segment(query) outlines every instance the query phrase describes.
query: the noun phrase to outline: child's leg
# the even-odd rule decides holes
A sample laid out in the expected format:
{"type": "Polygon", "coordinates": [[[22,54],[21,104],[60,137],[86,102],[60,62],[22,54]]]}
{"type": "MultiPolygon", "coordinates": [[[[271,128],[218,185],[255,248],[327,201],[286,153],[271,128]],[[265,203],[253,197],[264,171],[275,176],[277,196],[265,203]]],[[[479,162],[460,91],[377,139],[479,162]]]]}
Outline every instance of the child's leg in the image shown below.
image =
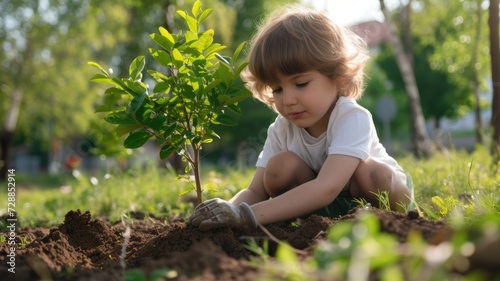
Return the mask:
{"type": "Polygon", "coordinates": [[[360,163],[354,174],[350,189],[351,195],[357,198],[363,198],[373,205],[379,207],[379,201],[377,195],[384,191],[387,191],[389,195],[390,206],[392,210],[404,211],[406,210],[399,205],[409,206],[411,193],[405,183],[397,173],[386,164],[369,158],[365,161],[360,163]]]}
{"type": "Polygon", "coordinates": [[[280,195],[291,189],[314,179],[317,175],[299,156],[292,152],[288,151],[283,151],[270,158],[266,166],[264,177],[264,186],[267,193],[270,197],[275,197],[280,195]]]}

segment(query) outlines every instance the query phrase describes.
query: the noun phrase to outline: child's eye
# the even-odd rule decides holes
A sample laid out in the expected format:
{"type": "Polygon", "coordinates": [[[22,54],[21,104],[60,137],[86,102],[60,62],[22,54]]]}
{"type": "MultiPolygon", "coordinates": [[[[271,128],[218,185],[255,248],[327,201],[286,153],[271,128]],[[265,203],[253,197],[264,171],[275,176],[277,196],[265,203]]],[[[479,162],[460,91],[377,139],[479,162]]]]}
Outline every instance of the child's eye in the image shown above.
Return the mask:
{"type": "Polygon", "coordinates": [[[272,89],[272,93],[274,94],[281,93],[282,92],[282,88],[274,88],[276,89],[272,89]]]}
{"type": "Polygon", "coordinates": [[[303,83],[297,83],[296,86],[300,88],[306,87],[309,83],[310,82],[305,82],[303,83]]]}

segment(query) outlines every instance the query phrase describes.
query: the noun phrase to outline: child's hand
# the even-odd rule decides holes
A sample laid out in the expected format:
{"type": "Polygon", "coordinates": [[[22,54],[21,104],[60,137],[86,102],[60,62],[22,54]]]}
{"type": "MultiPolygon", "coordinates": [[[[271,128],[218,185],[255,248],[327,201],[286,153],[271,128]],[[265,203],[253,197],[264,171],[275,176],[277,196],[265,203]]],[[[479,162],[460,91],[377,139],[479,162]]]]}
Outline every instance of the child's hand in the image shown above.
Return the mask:
{"type": "Polygon", "coordinates": [[[227,226],[239,229],[252,228],[257,227],[257,222],[254,213],[248,204],[244,203],[237,205],[235,205],[222,199],[217,198],[208,200],[197,206],[188,223],[202,230],[208,230],[214,228],[227,226]]]}

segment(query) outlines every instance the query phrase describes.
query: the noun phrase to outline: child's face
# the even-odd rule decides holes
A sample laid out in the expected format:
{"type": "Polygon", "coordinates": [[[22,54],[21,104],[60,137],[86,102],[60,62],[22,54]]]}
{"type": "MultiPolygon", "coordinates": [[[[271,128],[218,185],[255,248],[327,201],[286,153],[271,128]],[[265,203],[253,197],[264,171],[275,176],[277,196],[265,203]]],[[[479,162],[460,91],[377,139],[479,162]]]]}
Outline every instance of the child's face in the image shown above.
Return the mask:
{"type": "Polygon", "coordinates": [[[311,136],[317,137],[326,131],[330,114],[338,98],[338,92],[337,85],[335,81],[317,71],[310,71],[288,76],[279,76],[279,83],[275,85],[270,85],[273,92],[275,106],[279,113],[298,127],[306,129],[311,136]]]}

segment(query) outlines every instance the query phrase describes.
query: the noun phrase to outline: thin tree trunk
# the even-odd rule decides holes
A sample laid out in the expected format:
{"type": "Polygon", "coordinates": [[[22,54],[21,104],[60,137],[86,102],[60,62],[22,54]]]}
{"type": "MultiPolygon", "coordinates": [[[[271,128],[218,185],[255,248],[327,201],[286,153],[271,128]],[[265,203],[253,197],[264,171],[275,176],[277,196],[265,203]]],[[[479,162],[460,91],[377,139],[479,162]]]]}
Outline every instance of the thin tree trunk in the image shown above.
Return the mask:
{"type": "Polygon", "coordinates": [[[411,6],[412,0],[408,0],[408,4],[404,5],[401,13],[402,25],[403,30],[402,34],[403,38],[403,44],[405,53],[410,64],[412,68],[414,67],[413,54],[413,50],[412,52],[413,47],[411,35],[411,19],[410,21],[411,13],[411,6]]]}
{"type": "Polygon", "coordinates": [[[11,93],[10,98],[10,102],[6,117],[0,142],[0,180],[7,180],[7,170],[12,168],[10,163],[11,157],[10,153],[11,147],[13,140],[19,114],[20,110],[23,93],[21,89],[16,89],[11,93]]]}
{"type": "Polygon", "coordinates": [[[201,178],[200,167],[200,160],[199,149],[194,146],[193,147],[193,151],[194,157],[193,168],[197,197],[197,205],[201,204],[203,201],[203,190],[201,185],[201,181],[200,176],[201,178]]]}
{"type": "Polygon", "coordinates": [[[476,38],[475,37],[473,48],[472,59],[471,63],[472,67],[472,79],[475,103],[474,107],[475,117],[475,128],[476,144],[483,144],[483,133],[482,128],[483,128],[481,115],[480,94],[480,85],[477,71],[475,66],[477,62],[478,58],[479,48],[479,43],[481,42],[482,22],[482,11],[481,4],[482,0],[477,0],[477,15],[476,38]]]}
{"type": "Polygon", "coordinates": [[[425,127],[425,123],[420,102],[420,98],[413,69],[410,62],[403,49],[401,41],[398,37],[395,25],[392,20],[392,17],[385,5],[384,0],[380,0],[380,6],[385,18],[385,22],[388,32],[389,43],[390,43],[394,51],[398,65],[404,81],[406,90],[409,98],[411,116],[412,138],[412,148],[413,152],[416,157],[426,157],[431,156],[432,146],[425,127]]]}
{"type": "MultiPolygon", "coordinates": [[[[15,81],[13,81],[14,89],[10,96],[10,101],[9,108],[6,114],[5,122],[3,125],[3,130],[0,142],[0,180],[5,180],[7,177],[7,169],[10,169],[10,159],[11,157],[10,152],[16,128],[23,96],[23,88],[24,86],[22,80],[23,75],[25,75],[24,71],[25,67],[23,62],[29,62],[32,56],[34,48],[31,36],[26,37],[26,46],[22,53],[19,61],[15,59],[10,67],[16,72],[15,81]]],[[[31,21],[31,25],[36,25],[38,20],[39,10],[38,11],[39,6],[38,1],[35,1],[33,5],[33,15],[31,21]]]]}
{"type": "Polygon", "coordinates": [[[489,15],[490,43],[490,49],[492,76],[493,93],[492,102],[492,115],[491,124],[493,132],[492,135],[492,145],[491,149],[494,156],[494,160],[497,165],[500,159],[500,51],[499,18],[499,0],[490,0],[489,15]]]}
{"type": "Polygon", "coordinates": [[[12,168],[10,164],[10,147],[12,143],[14,133],[11,131],[4,131],[1,136],[0,139],[0,147],[1,151],[0,164],[0,180],[4,182],[7,178],[7,170],[11,168],[12,168]]]}

